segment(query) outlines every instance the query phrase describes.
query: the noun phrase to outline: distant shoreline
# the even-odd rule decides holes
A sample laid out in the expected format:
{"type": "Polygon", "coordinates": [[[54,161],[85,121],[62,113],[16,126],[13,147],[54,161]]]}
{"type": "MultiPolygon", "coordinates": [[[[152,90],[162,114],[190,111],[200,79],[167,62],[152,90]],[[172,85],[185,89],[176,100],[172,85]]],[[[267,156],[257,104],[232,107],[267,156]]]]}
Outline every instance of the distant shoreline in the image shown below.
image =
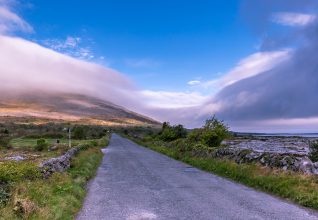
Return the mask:
{"type": "Polygon", "coordinates": [[[314,137],[318,137],[318,133],[258,133],[238,132],[232,132],[235,133],[239,136],[247,136],[252,135],[250,136],[265,137],[307,137],[311,138],[314,137]]]}

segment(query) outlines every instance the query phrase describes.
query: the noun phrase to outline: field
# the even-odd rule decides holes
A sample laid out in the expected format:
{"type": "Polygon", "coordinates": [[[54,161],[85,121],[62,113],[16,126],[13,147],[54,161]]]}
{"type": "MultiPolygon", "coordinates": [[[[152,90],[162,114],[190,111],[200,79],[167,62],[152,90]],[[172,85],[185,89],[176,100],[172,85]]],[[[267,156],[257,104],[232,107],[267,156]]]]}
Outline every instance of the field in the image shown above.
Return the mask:
{"type": "MultiPolygon", "coordinates": [[[[54,139],[46,139],[48,146],[44,150],[40,151],[36,150],[37,139],[26,139],[18,138],[10,141],[12,147],[9,149],[0,148],[0,161],[4,161],[4,158],[9,157],[21,156],[22,157],[28,159],[28,160],[38,164],[45,160],[52,158],[61,156],[64,153],[69,149],[69,139],[61,139],[59,144],[54,143],[54,139]]],[[[72,140],[72,146],[76,146],[80,143],[84,143],[90,140],[72,140]]]]}

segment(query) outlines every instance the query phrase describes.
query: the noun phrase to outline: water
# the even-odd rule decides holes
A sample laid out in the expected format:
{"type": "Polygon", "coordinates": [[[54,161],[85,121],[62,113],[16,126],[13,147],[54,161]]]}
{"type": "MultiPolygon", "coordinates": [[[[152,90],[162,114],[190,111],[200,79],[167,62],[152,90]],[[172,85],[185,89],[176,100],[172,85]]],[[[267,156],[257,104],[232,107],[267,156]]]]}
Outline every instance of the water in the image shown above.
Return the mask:
{"type": "Polygon", "coordinates": [[[236,133],[240,136],[246,136],[250,135],[260,137],[265,136],[263,137],[276,136],[293,137],[293,136],[300,137],[307,137],[314,138],[318,137],[318,133],[236,133]]]}

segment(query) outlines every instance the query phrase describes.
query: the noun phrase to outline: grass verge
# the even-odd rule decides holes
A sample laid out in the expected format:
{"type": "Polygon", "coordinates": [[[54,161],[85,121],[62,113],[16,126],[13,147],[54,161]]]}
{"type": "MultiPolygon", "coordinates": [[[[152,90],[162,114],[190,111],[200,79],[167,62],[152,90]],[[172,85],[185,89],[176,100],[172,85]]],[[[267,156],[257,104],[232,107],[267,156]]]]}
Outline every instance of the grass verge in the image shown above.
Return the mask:
{"type": "Polygon", "coordinates": [[[175,150],[160,146],[151,145],[135,139],[128,138],[141,145],[180,161],[203,170],[216,174],[220,176],[234,180],[245,185],[264,192],[270,193],[297,203],[303,206],[318,209],[318,178],[315,176],[310,176],[290,171],[285,171],[278,169],[271,169],[268,167],[263,167],[257,164],[238,164],[231,160],[223,160],[218,158],[198,157],[193,157],[190,151],[183,155],[175,150]]]}
{"type": "Polygon", "coordinates": [[[93,178],[96,171],[102,159],[103,155],[100,149],[107,146],[110,136],[109,134],[106,138],[99,140],[97,145],[86,150],[80,151],[77,157],[73,158],[71,162],[71,169],[64,173],[55,173],[48,179],[43,179],[39,178],[35,180],[27,180],[9,183],[6,187],[6,192],[12,195],[5,205],[0,206],[0,219],[61,219],[65,220],[69,219],[73,219],[76,214],[80,209],[84,198],[87,192],[85,188],[85,185],[89,179],[93,178]]]}

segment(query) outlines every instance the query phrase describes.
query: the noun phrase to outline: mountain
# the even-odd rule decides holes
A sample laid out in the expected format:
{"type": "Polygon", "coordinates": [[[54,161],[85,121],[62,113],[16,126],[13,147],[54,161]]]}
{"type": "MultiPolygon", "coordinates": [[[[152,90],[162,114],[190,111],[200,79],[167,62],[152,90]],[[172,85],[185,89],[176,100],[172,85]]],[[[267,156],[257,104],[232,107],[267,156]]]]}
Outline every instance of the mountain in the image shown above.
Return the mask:
{"type": "Polygon", "coordinates": [[[100,99],[88,96],[76,94],[56,93],[48,93],[32,92],[34,93],[14,94],[1,94],[0,101],[0,115],[1,116],[0,122],[5,121],[12,117],[16,120],[43,120],[56,122],[71,121],[86,124],[86,123],[112,125],[125,125],[129,126],[134,125],[145,125],[160,126],[161,123],[150,118],[128,110],[122,107],[100,99]]]}

